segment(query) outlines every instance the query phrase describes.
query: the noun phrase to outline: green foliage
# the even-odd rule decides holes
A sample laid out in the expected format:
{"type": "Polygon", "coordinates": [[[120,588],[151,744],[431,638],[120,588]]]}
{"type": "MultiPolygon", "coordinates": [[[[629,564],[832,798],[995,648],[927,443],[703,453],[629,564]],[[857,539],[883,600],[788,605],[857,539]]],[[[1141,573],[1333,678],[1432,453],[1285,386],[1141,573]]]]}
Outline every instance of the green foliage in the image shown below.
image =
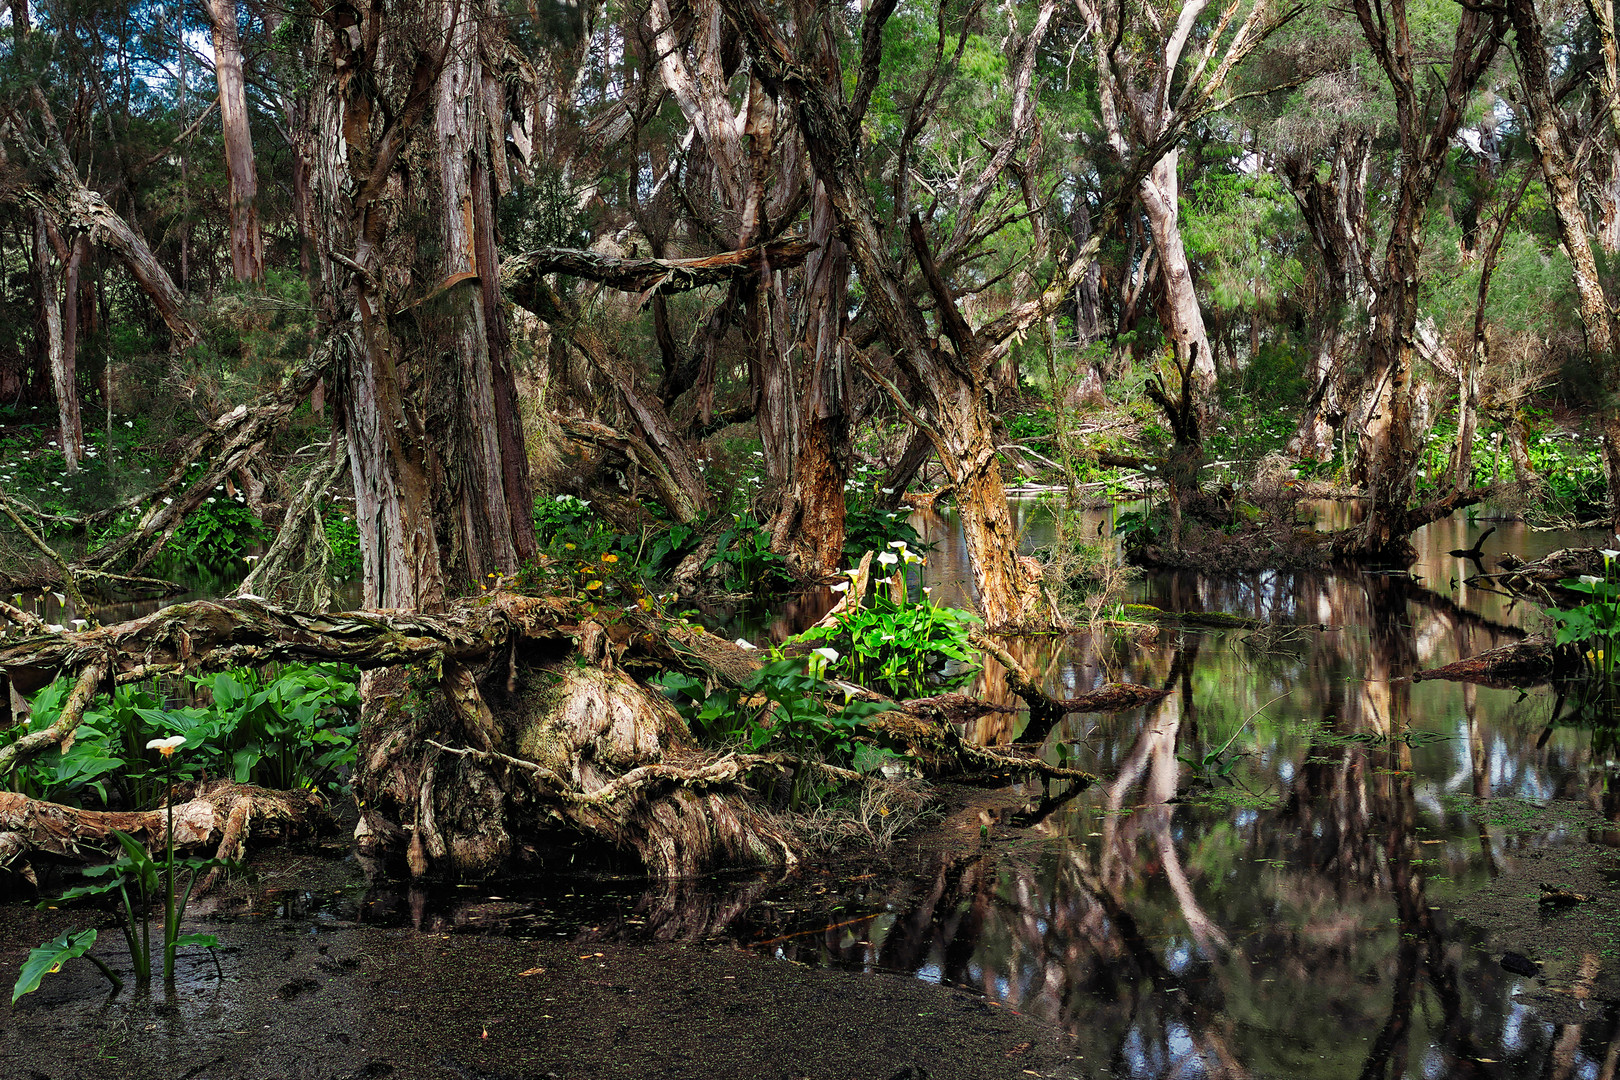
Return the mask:
{"type": "Polygon", "coordinates": [[[323,517],[323,528],[330,555],[330,571],[335,577],[346,580],[356,577],[362,570],[359,542],[358,525],[353,516],[332,510],[323,517]]]}
{"type": "Polygon", "coordinates": [[[85,878],[103,879],[70,889],[53,903],[65,903],[96,896],[117,895],[125,919],[123,927],[138,985],[151,978],[151,915],[155,899],[162,897],[164,913],[161,940],[164,979],[172,979],[176,950],[189,946],[215,948],[220,944],[214,934],[179,935],[178,928],[200,875],[215,868],[241,870],[241,864],[222,859],[177,858],[173,851],[172,818],[165,836],[165,855],[162,859],[153,858],[142,843],[125,833],[114,830],[112,834],[123,853],[112,862],[84,870],[85,878]],[[184,874],[184,893],[175,894],[176,873],[184,874]]]}
{"type": "Polygon", "coordinates": [[[769,533],[750,514],[734,515],[732,525],[721,533],[715,553],[705,562],[705,569],[720,567],[726,588],[761,594],[774,587],[790,584],[795,580],[782,557],[771,550],[769,533]]]}
{"type": "MultiPolygon", "coordinates": [[[[143,808],[157,803],[163,791],[159,758],[145,747],[152,736],[184,735],[188,770],[276,789],[306,788],[332,793],[342,790],[354,760],[359,708],[354,668],[335,664],[286,665],[270,680],[248,668],[190,680],[208,698],[209,704],[167,710],[156,692],[136,686],[119,687],[110,698],[102,694],[90,703],[67,751],[56,748],[18,767],[10,779],[10,789],[41,799],[81,806],[92,793],[101,804],[143,808]]],[[[43,730],[57,719],[71,684],[63,678],[38,692],[32,702],[27,731],[43,730]]],[[[19,727],[0,734],[0,744],[9,743],[24,733],[19,727]]]]}
{"type": "Polygon", "coordinates": [[[159,561],[161,571],[177,566],[217,570],[233,567],[237,560],[268,541],[270,531],[247,506],[241,496],[227,497],[222,485],[191,513],[177,531],[159,561]]]}
{"type": "Polygon", "coordinates": [[[1604,550],[1605,577],[1588,576],[1562,581],[1560,586],[1570,592],[1590,597],[1589,601],[1572,608],[1550,608],[1545,610],[1556,626],[1556,645],[1576,645],[1593,668],[1602,674],[1606,688],[1615,670],[1614,646],[1620,637],[1620,575],[1616,572],[1615,560],[1620,557],[1620,551],[1604,550]]]}
{"type": "Polygon", "coordinates": [[[355,759],[354,739],[358,733],[360,700],[353,670],[337,664],[286,666],[270,681],[253,669],[237,669],[191,680],[209,696],[209,705],[167,711],[154,727],[186,738],[185,747],[197,765],[211,774],[231,776],[235,781],[280,790],[301,788],[333,793],[343,788],[355,759]]]}
{"type": "Polygon", "coordinates": [[[67,961],[81,957],[92,960],[114,984],[115,991],[122,986],[122,980],[100,961],[88,955],[88,951],[96,942],[99,932],[93,928],[75,933],[67,930],[51,941],[31,950],[22,967],[14,988],[12,1000],[13,1005],[24,995],[38,989],[45,975],[58,972],[67,961]]]}
{"type": "Polygon", "coordinates": [[[929,545],[922,545],[920,535],[910,523],[907,514],[897,511],[885,511],[870,503],[849,500],[846,511],[844,555],[852,560],[857,560],[867,552],[888,550],[897,542],[903,542],[917,550],[928,550],[929,545]]]}
{"type": "Polygon", "coordinates": [[[918,603],[910,601],[905,574],[907,565],[921,561],[901,540],[879,555],[879,566],[895,566],[893,576],[880,583],[870,603],[861,598],[841,613],[832,625],[807,631],[794,640],[827,642],[836,647],[822,650],[829,666],[836,666],[859,683],[897,698],[923,697],[964,684],[977,669],[976,653],[967,640],[972,628],[982,622],[972,613],[932,604],[925,589],[918,603]],[[945,669],[954,664],[956,669],[948,676],[945,669]]]}
{"type": "MultiPolygon", "coordinates": [[[[709,689],[703,680],[680,672],[667,672],[656,682],[673,700],[696,737],[712,747],[742,743],[756,751],[771,749],[789,752],[810,763],[819,762],[866,772],[879,768],[894,755],[859,740],[859,729],[866,719],[891,707],[887,703],[849,702],[840,706],[833,702],[830,687],[804,658],[785,658],[766,663],[738,689],[709,689]]],[[[820,800],[837,785],[818,781],[813,768],[800,768],[795,775],[789,801],[793,807],[820,800]]]]}

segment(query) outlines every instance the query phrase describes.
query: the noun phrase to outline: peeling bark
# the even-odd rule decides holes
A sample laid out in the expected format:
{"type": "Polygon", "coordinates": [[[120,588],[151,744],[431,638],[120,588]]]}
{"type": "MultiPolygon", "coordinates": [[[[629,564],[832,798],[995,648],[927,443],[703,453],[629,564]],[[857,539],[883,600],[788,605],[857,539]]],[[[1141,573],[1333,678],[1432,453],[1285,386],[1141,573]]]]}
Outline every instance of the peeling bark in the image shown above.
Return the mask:
{"type": "Polygon", "coordinates": [[[224,136],[229,208],[230,250],[233,273],[237,281],[264,283],[264,251],[257,210],[257,182],[236,14],[236,0],[207,0],[206,9],[211,27],[220,110],[224,136]]]}

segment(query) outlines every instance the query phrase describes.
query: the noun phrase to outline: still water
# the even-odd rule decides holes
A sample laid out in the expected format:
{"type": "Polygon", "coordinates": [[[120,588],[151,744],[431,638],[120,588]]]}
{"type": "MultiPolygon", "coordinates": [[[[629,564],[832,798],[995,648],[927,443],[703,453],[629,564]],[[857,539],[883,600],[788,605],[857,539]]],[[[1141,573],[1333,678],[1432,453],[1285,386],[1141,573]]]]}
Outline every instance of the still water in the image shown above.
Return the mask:
{"type": "MultiPolygon", "coordinates": [[[[988,847],[939,860],[935,882],[908,909],[881,914],[856,942],[830,935],[777,947],[785,956],[819,963],[890,968],[960,984],[1063,1027],[1102,1076],[1614,1076],[1620,1033],[1614,1005],[1587,999],[1597,970],[1620,954],[1620,928],[1534,956],[1571,1004],[1553,1021],[1529,998],[1539,981],[1507,972],[1483,930],[1451,915],[1452,904],[1550,847],[1610,840],[1596,822],[1616,820],[1613,747],[1591,728],[1554,722],[1556,695],[1412,680],[1413,673],[1514,640],[1540,610],[1465,582],[1473,568],[1443,552],[1470,545],[1484,527],[1457,517],[1423,531],[1413,577],[1271,572],[1224,578],[1154,574],[1134,584],[1136,598],[1174,610],[1231,611],[1290,628],[1258,632],[1165,630],[1150,640],[1111,633],[1025,647],[1021,658],[1057,696],[1072,696],[1111,678],[1173,689],[1159,704],[1109,716],[1071,716],[1040,743],[1050,761],[1064,743],[1072,760],[1102,780],[1037,824],[1038,850],[988,847]]],[[[1538,533],[1504,522],[1485,544],[1487,565],[1505,550],[1531,558],[1557,547],[1601,542],[1601,534],[1538,533]]],[[[965,588],[960,538],[943,518],[931,524],[931,573],[940,593],[965,588]]],[[[976,733],[992,743],[1014,738],[1024,720],[1012,714],[976,733]]],[[[993,699],[1006,694],[990,671],[978,691],[993,699]]]]}
{"type": "MultiPolygon", "coordinates": [[[[1236,612],[1275,625],[1264,632],[1165,629],[1152,636],[1107,633],[1017,645],[1018,656],[1055,696],[1070,697],[1113,679],[1173,690],[1150,707],[1104,716],[1072,716],[1040,740],[1041,753],[1095,773],[1102,781],[1029,824],[1003,812],[982,838],[967,830],[959,850],[940,853],[908,887],[845,898],[838,910],[782,915],[792,900],[767,898],[728,924],[730,933],[787,959],[854,970],[895,970],[972,989],[994,1002],[1040,1017],[1070,1034],[1085,1074],[1127,1077],[1614,1077],[1620,1054],[1620,1015],[1594,983],[1620,956],[1620,926],[1570,944],[1533,925],[1508,938],[1542,965],[1541,979],[1505,971],[1501,942],[1452,908],[1525,861],[1574,845],[1615,866],[1608,825],[1619,814],[1612,740],[1578,722],[1552,691],[1495,689],[1411,678],[1414,673],[1514,640],[1541,618],[1538,607],[1466,581],[1477,569],[1445,552],[1470,546],[1487,526],[1457,515],[1414,536],[1421,557],[1410,575],[1265,572],[1237,576],[1149,575],[1131,585],[1132,598],[1173,610],[1236,612]]],[[[938,600],[968,600],[965,548],[952,520],[919,521],[935,548],[925,572],[938,600]]],[[[1601,544],[1601,533],[1537,532],[1501,521],[1483,546],[1488,567],[1505,551],[1531,559],[1561,546],[1601,544]]],[[[1005,743],[1020,735],[1026,716],[1007,712],[970,732],[984,742],[1005,743]]],[[[1016,706],[992,665],[970,693],[1016,706]]],[[[1015,508],[1027,547],[1045,539],[1038,507],[1015,508]]]]}

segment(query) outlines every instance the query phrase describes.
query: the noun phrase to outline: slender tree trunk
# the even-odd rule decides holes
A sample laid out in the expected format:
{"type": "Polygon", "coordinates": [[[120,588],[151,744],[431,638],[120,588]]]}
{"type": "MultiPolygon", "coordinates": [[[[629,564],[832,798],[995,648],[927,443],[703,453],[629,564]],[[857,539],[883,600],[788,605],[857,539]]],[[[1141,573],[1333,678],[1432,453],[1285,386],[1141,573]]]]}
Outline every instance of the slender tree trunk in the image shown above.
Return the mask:
{"type": "Polygon", "coordinates": [[[67,259],[59,259],[50,241],[50,225],[44,210],[36,207],[32,213],[35,274],[44,336],[44,352],[57,404],[60,443],[68,473],[77,472],[83,452],[82,424],[73,351],[69,348],[64,331],[60,284],[62,279],[61,265],[67,259]]]}
{"type": "Polygon", "coordinates": [[[264,252],[257,208],[257,181],[237,22],[236,0],[207,0],[206,7],[210,19],[224,141],[229,205],[230,248],[233,273],[237,281],[262,283],[264,279],[264,252]]]}
{"type": "Polygon", "coordinates": [[[1312,315],[1314,340],[1310,398],[1288,450],[1292,453],[1321,462],[1331,457],[1335,432],[1344,422],[1348,361],[1361,350],[1363,335],[1351,328],[1366,304],[1366,194],[1372,137],[1366,134],[1341,132],[1327,177],[1319,180],[1314,162],[1295,156],[1285,160],[1282,167],[1324,269],[1312,315]]]}
{"type": "MultiPolygon", "coordinates": [[[[1509,0],[1507,7],[1513,26],[1521,83],[1531,121],[1526,130],[1535,151],[1566,254],[1570,261],[1588,357],[1598,375],[1604,399],[1601,426],[1608,480],[1610,529],[1620,533],[1620,356],[1616,352],[1616,333],[1611,306],[1603,287],[1587,227],[1576,175],[1576,157],[1553,95],[1547,49],[1540,16],[1532,0],[1509,0]]],[[[1608,45],[1613,48],[1613,21],[1607,25],[1608,45]]],[[[1617,89],[1611,85],[1604,88],[1611,95],[1617,89]]],[[[1620,123],[1611,134],[1620,135],[1620,123]]]]}
{"type": "Polygon", "coordinates": [[[1159,259],[1164,289],[1163,314],[1166,320],[1166,330],[1173,343],[1178,367],[1184,365],[1190,353],[1196,357],[1192,370],[1201,388],[1206,391],[1215,384],[1216,376],[1215,363],[1179,227],[1178,150],[1172,150],[1155,164],[1138,188],[1159,259]]]}

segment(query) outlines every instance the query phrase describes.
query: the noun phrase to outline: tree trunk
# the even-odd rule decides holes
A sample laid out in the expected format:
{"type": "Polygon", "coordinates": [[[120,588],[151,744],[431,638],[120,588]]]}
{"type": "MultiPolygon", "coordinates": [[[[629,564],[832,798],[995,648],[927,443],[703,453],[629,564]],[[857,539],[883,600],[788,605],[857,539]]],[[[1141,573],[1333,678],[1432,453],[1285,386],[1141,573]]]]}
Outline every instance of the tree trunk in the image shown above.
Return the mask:
{"type": "Polygon", "coordinates": [[[61,265],[69,256],[59,259],[50,242],[50,225],[44,209],[35,207],[32,214],[33,247],[36,285],[40,303],[41,325],[44,331],[44,357],[49,370],[58,413],[60,443],[68,473],[77,473],[83,452],[83,435],[74,354],[68,347],[64,332],[62,303],[60,299],[61,265]]]}
{"type": "Polygon", "coordinates": [[[238,282],[264,283],[264,257],[262,236],[257,213],[257,182],[237,23],[236,0],[207,0],[206,6],[211,28],[224,141],[228,192],[230,249],[233,273],[238,282]]]}
{"type": "Polygon", "coordinates": [[[799,444],[786,497],[773,528],[773,546],[806,577],[822,577],[842,568],[846,508],[844,487],[849,474],[849,421],[846,408],[848,376],[843,339],[849,277],[849,257],[836,233],[836,217],[822,185],[817,182],[812,202],[809,239],[820,246],[806,260],[805,268],[804,371],[801,381],[805,388],[799,444]]]}
{"type": "MultiPolygon", "coordinates": [[[[1548,54],[1540,16],[1532,0],[1509,0],[1507,7],[1512,22],[1520,77],[1531,122],[1526,130],[1535,151],[1566,254],[1570,260],[1588,358],[1597,371],[1604,396],[1602,431],[1608,486],[1611,531],[1620,532],[1620,358],[1616,352],[1616,334],[1611,305],[1604,291],[1588,231],[1576,175],[1576,156],[1552,92],[1548,54]]],[[[1613,48],[1613,22],[1608,25],[1609,45],[1613,48]]],[[[1615,93],[1615,87],[1607,86],[1606,93],[1615,93]]],[[[1610,134],[1620,134],[1619,123],[1610,134]]]]}
{"type": "Polygon", "coordinates": [[[1216,382],[1216,368],[1179,227],[1178,163],[1179,151],[1172,150],[1157,162],[1140,184],[1139,191],[1159,259],[1164,290],[1165,329],[1173,344],[1178,368],[1185,366],[1189,355],[1195,357],[1192,370],[1201,389],[1207,392],[1216,382]]]}
{"type": "Polygon", "coordinates": [[[1465,9],[1460,15],[1444,83],[1420,96],[1405,0],[1393,0],[1374,11],[1372,0],[1356,0],[1355,7],[1364,35],[1392,85],[1401,147],[1399,186],[1383,263],[1375,283],[1369,373],[1376,385],[1374,410],[1365,429],[1368,509],[1360,526],[1337,537],[1333,546],[1340,557],[1381,562],[1409,562],[1413,555],[1407,536],[1418,522],[1410,507],[1415,493],[1421,434],[1414,430],[1412,384],[1413,343],[1419,302],[1423,218],[1469,100],[1500,45],[1507,26],[1499,13],[1487,20],[1479,9],[1465,9]]]}
{"type": "Polygon", "coordinates": [[[489,186],[489,131],[493,125],[484,110],[482,57],[478,18],[448,3],[440,16],[451,54],[439,78],[434,118],[439,188],[437,195],[442,253],[439,293],[430,312],[424,301],[420,318],[429,347],[443,358],[429,367],[441,390],[427,406],[431,432],[440,432],[436,465],[445,472],[437,518],[458,521],[443,551],[450,579],[476,581],[512,571],[537,552],[521,427],[514,410],[516,394],[507,357],[489,186]]]}
{"type": "Polygon", "coordinates": [[[93,234],[101,245],[113,251],[124,263],[171,332],[173,348],[184,349],[196,343],[198,332],[184,313],[185,298],[139,233],[112,209],[100,194],[86,187],[73,164],[43,92],[34,87],[32,93],[37,118],[44,129],[43,137],[36,137],[25,129],[18,129],[19,139],[27,150],[38,173],[38,180],[24,195],[47,212],[59,227],[70,225],[93,234]]]}
{"type": "Polygon", "coordinates": [[[1372,139],[1369,134],[1341,131],[1327,178],[1318,180],[1315,163],[1300,156],[1285,158],[1282,167],[1323,267],[1323,278],[1312,313],[1314,344],[1310,376],[1312,392],[1288,452],[1323,462],[1332,456],[1335,431],[1344,424],[1348,361],[1361,351],[1362,335],[1352,328],[1367,302],[1366,248],[1367,238],[1366,192],[1372,139]]]}

